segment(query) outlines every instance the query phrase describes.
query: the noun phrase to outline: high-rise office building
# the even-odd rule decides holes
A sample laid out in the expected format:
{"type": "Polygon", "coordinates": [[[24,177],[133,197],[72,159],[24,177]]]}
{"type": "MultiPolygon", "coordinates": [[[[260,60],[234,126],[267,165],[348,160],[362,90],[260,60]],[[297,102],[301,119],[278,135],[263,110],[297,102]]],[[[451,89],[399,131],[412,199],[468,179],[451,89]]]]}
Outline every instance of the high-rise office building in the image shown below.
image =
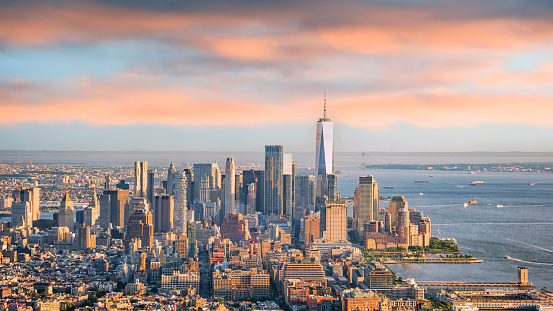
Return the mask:
{"type": "Polygon", "coordinates": [[[255,185],[257,184],[253,183],[250,183],[252,184],[248,184],[247,197],[245,203],[245,211],[246,215],[254,215],[256,212],[256,194],[257,190],[255,185]]]}
{"type": "Polygon", "coordinates": [[[148,187],[147,188],[147,199],[149,204],[153,206],[154,201],[155,191],[155,180],[156,170],[150,169],[148,170],[147,183],[148,187]]]}
{"type": "Polygon", "coordinates": [[[321,237],[321,223],[320,214],[318,213],[314,213],[312,214],[304,217],[304,241],[306,245],[311,244],[311,243],[313,239],[317,239],[321,237]]]}
{"type": "Polygon", "coordinates": [[[219,168],[216,163],[195,163],[194,166],[194,200],[199,202],[206,203],[211,202],[217,200],[212,200],[214,197],[211,192],[218,192],[221,187],[221,173],[219,168]]]}
{"type": "Polygon", "coordinates": [[[191,168],[185,168],[182,173],[186,176],[187,184],[187,207],[190,211],[193,201],[194,203],[194,195],[193,191],[194,187],[194,170],[191,168]]]}
{"type": "Polygon", "coordinates": [[[363,176],[359,178],[359,184],[356,190],[356,198],[354,206],[354,220],[358,232],[362,235],[364,225],[374,221],[378,221],[379,203],[379,190],[378,185],[372,176],[363,176]]]}
{"type": "Polygon", "coordinates": [[[173,190],[174,196],[174,214],[173,229],[176,234],[186,234],[187,214],[188,209],[187,208],[188,184],[186,176],[183,172],[179,171],[176,175],[174,181],[174,186],[173,190]]]}
{"type": "Polygon", "coordinates": [[[305,175],[299,175],[301,176],[296,176],[295,187],[295,196],[296,200],[295,201],[296,207],[304,209],[304,210],[309,208],[310,202],[309,197],[310,193],[309,188],[309,176],[305,175]]]}
{"type": "Polygon", "coordinates": [[[12,204],[11,211],[11,227],[23,226],[28,227],[32,227],[33,223],[32,218],[32,209],[30,201],[20,201],[12,204]]]}
{"type": "Polygon", "coordinates": [[[251,238],[247,219],[244,219],[242,214],[233,212],[227,215],[221,225],[221,235],[235,243],[239,243],[240,241],[247,240],[251,238]]]}
{"type": "Polygon", "coordinates": [[[283,214],[287,216],[288,219],[292,219],[292,217],[294,206],[294,176],[293,172],[294,162],[291,154],[286,152],[283,156],[283,214]]]}
{"type": "Polygon", "coordinates": [[[153,243],[153,233],[154,231],[152,223],[152,213],[146,210],[138,209],[133,211],[129,218],[129,222],[125,239],[126,244],[127,248],[129,244],[133,239],[139,239],[143,248],[151,248],[153,243]]]}
{"type": "Polygon", "coordinates": [[[324,219],[321,215],[321,235],[324,239],[331,241],[347,241],[347,208],[345,203],[337,202],[327,202],[325,209],[325,213],[320,213],[326,217],[324,219]]]}
{"type": "Polygon", "coordinates": [[[172,161],[169,167],[167,177],[167,181],[166,194],[170,195],[174,195],[173,190],[174,179],[176,174],[176,169],[174,165],[173,161],[172,161]]]}
{"type": "Polygon", "coordinates": [[[111,190],[111,177],[110,175],[106,175],[105,178],[104,189],[107,190],[111,190]]]}
{"type": "Polygon", "coordinates": [[[96,190],[94,190],[91,202],[88,206],[84,208],[84,224],[87,226],[91,226],[95,225],[98,220],[100,213],[100,205],[98,197],[96,190]]]}
{"type": "Polygon", "coordinates": [[[90,226],[88,226],[83,223],[79,223],[79,224],[76,229],[76,239],[74,243],[77,250],[83,250],[92,249],[96,247],[96,236],[91,234],[90,226]]]}
{"type": "Polygon", "coordinates": [[[241,193],[243,186],[243,174],[238,172],[235,175],[235,208],[237,212],[245,210],[245,203],[241,202],[241,193]]]}
{"type": "Polygon", "coordinates": [[[33,221],[38,220],[40,215],[40,196],[39,194],[40,188],[36,187],[31,187],[33,188],[23,190],[22,193],[22,201],[27,201],[31,202],[32,213],[32,217],[33,221]]]}
{"type": "Polygon", "coordinates": [[[282,145],[265,145],[265,170],[264,199],[265,201],[264,214],[282,216],[283,208],[283,149],[282,145]]]}
{"type": "Polygon", "coordinates": [[[242,172],[243,176],[243,188],[241,192],[242,196],[241,202],[246,203],[249,189],[249,185],[254,184],[255,190],[255,210],[251,211],[247,211],[247,213],[255,213],[256,211],[263,212],[264,210],[264,171],[260,170],[246,170],[242,172]]]}
{"type": "Polygon", "coordinates": [[[394,196],[390,201],[388,208],[388,213],[390,216],[390,225],[391,229],[393,228],[397,228],[398,220],[398,213],[399,211],[404,209],[404,208],[408,209],[408,204],[404,196],[394,196]]]}
{"type": "Polygon", "coordinates": [[[197,240],[196,235],[196,223],[193,221],[189,221],[191,222],[187,222],[187,227],[186,234],[188,238],[188,246],[187,257],[190,258],[197,258],[198,254],[197,240]]]}
{"type": "Polygon", "coordinates": [[[70,232],[74,232],[74,212],[73,203],[68,194],[66,193],[62,199],[61,202],[58,214],[58,227],[68,227],[70,232]]]}
{"type": "Polygon", "coordinates": [[[133,193],[133,197],[146,197],[147,195],[148,182],[147,178],[148,164],[146,161],[136,161],[134,164],[134,173],[135,181],[133,193]]]}
{"type": "Polygon", "coordinates": [[[159,195],[155,196],[153,214],[154,232],[169,232],[173,230],[174,212],[174,195],[159,195]]]}
{"type": "Polygon", "coordinates": [[[315,186],[316,195],[315,204],[315,210],[317,211],[325,206],[325,199],[328,199],[329,195],[328,190],[328,174],[334,174],[334,154],[333,131],[333,123],[330,118],[327,118],[326,113],[326,95],[325,93],[324,110],[323,117],[317,122],[316,137],[315,164],[316,173],[315,186]]]}
{"type": "Polygon", "coordinates": [[[130,215],[129,190],[123,190],[119,189],[117,190],[106,190],[100,197],[100,227],[107,229],[111,223],[113,227],[124,227],[128,222],[128,218],[130,215]]]}
{"type": "Polygon", "coordinates": [[[27,189],[22,189],[18,188],[12,192],[14,203],[29,202],[30,207],[31,211],[30,217],[27,217],[29,215],[26,215],[26,220],[30,222],[32,227],[32,222],[39,219],[40,213],[40,188],[34,187],[27,189]]]}
{"type": "Polygon", "coordinates": [[[225,173],[224,186],[224,215],[222,215],[223,219],[227,214],[236,211],[235,203],[236,197],[235,195],[236,189],[235,183],[236,181],[235,177],[236,173],[234,159],[230,157],[226,159],[225,173]]]}

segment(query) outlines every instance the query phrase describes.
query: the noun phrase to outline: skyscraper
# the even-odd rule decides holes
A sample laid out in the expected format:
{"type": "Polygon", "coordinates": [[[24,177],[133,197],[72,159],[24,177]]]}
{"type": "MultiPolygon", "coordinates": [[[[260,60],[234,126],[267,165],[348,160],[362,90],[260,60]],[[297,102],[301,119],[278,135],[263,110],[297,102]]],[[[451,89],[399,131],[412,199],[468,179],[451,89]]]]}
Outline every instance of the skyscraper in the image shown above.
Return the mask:
{"type": "Polygon", "coordinates": [[[128,222],[128,218],[130,215],[129,190],[119,190],[106,190],[100,197],[100,227],[107,229],[111,223],[115,227],[124,227],[128,222]]]}
{"type": "Polygon", "coordinates": [[[154,202],[155,190],[155,180],[156,170],[150,169],[148,170],[147,183],[148,187],[147,188],[147,200],[151,207],[152,206],[154,202]]]}
{"type": "Polygon", "coordinates": [[[12,227],[23,226],[28,227],[32,227],[32,209],[30,200],[21,202],[16,202],[12,204],[11,211],[11,222],[12,227]]]}
{"type": "Polygon", "coordinates": [[[265,172],[264,197],[265,203],[264,214],[269,215],[276,215],[281,216],[283,211],[283,149],[282,145],[265,145],[265,172]]]}
{"type": "Polygon", "coordinates": [[[76,239],[74,243],[77,250],[82,250],[91,249],[96,247],[95,242],[95,236],[91,235],[90,226],[88,226],[83,223],[79,223],[79,224],[76,229],[76,239]]]}
{"type": "Polygon", "coordinates": [[[294,204],[294,186],[293,161],[292,154],[286,152],[283,156],[283,214],[287,216],[291,221],[292,217],[294,204]]]}
{"type": "Polygon", "coordinates": [[[58,227],[65,227],[69,228],[69,231],[72,232],[74,231],[74,212],[73,203],[68,194],[66,193],[62,199],[61,202],[58,214],[58,227]]]}
{"type": "Polygon", "coordinates": [[[187,257],[190,258],[197,258],[198,252],[196,234],[196,223],[192,221],[186,223],[186,234],[188,238],[188,248],[187,257]]]}
{"type": "Polygon", "coordinates": [[[168,232],[172,231],[173,227],[174,215],[174,197],[171,195],[161,195],[155,196],[155,198],[153,213],[154,232],[168,232]]]}
{"type": "Polygon", "coordinates": [[[249,188],[250,184],[254,184],[255,196],[255,210],[251,211],[248,211],[248,213],[255,213],[256,211],[263,212],[264,210],[264,171],[258,170],[247,170],[243,172],[243,188],[241,192],[242,197],[241,202],[247,203],[249,188]]]}
{"type": "Polygon", "coordinates": [[[222,215],[223,218],[228,214],[235,211],[235,199],[236,201],[235,192],[236,191],[235,184],[236,181],[235,176],[236,172],[235,168],[234,159],[230,157],[226,159],[225,173],[224,186],[224,215],[222,215]]]}
{"type": "Polygon", "coordinates": [[[147,178],[148,164],[146,161],[137,161],[134,163],[135,175],[135,182],[133,194],[133,197],[146,197],[147,195],[148,182],[147,178]]]}
{"type": "MultiPolygon", "coordinates": [[[[13,195],[14,203],[22,203],[29,202],[30,208],[31,210],[30,215],[25,215],[25,221],[29,223],[32,227],[32,222],[39,219],[40,211],[40,196],[39,194],[40,188],[36,187],[33,187],[28,189],[17,189],[13,191],[13,195]]],[[[18,205],[19,206],[23,206],[26,204],[18,205]]]]}
{"type": "Polygon", "coordinates": [[[211,202],[211,192],[220,190],[221,184],[221,173],[217,164],[215,163],[195,163],[194,166],[194,200],[204,203],[211,202]],[[206,185],[204,181],[208,183],[206,185]],[[207,186],[208,188],[203,187],[207,186]]]}
{"type": "Polygon", "coordinates": [[[179,171],[175,176],[173,194],[174,192],[174,214],[173,229],[176,234],[186,234],[187,216],[187,200],[188,184],[186,176],[183,171],[179,171]]]}
{"type": "Polygon", "coordinates": [[[357,204],[354,204],[354,216],[357,230],[362,235],[364,225],[374,221],[378,221],[379,201],[379,190],[378,185],[372,176],[365,176],[363,177],[359,177],[359,184],[356,191],[357,200],[356,201],[357,204]]]}
{"type": "Polygon", "coordinates": [[[316,190],[315,211],[322,210],[325,205],[325,198],[329,197],[328,188],[328,174],[334,174],[334,155],[333,132],[333,123],[330,119],[326,117],[326,94],[325,94],[323,119],[321,117],[317,123],[316,135],[315,166],[316,171],[315,188],[316,190]]]}
{"type": "Polygon", "coordinates": [[[406,208],[408,209],[408,204],[406,200],[403,196],[394,196],[391,200],[388,207],[388,213],[390,216],[390,227],[393,228],[397,228],[398,222],[398,212],[406,208]]]}
{"type": "Polygon", "coordinates": [[[328,202],[325,207],[325,213],[320,212],[326,218],[321,217],[321,236],[326,239],[332,241],[347,241],[347,208],[345,203],[337,202],[328,202]]]}
{"type": "Polygon", "coordinates": [[[176,169],[173,162],[172,161],[168,170],[167,179],[167,181],[166,194],[171,195],[173,195],[173,185],[176,172],[176,169]]]}
{"type": "Polygon", "coordinates": [[[187,184],[187,207],[190,211],[191,205],[194,201],[194,196],[193,192],[194,186],[194,170],[191,168],[185,168],[182,173],[186,176],[187,184]]]}
{"type": "Polygon", "coordinates": [[[128,247],[129,243],[134,239],[140,239],[143,248],[151,248],[153,241],[153,233],[154,231],[152,223],[152,214],[148,210],[138,209],[133,211],[129,218],[129,222],[125,239],[126,246],[128,247]]]}

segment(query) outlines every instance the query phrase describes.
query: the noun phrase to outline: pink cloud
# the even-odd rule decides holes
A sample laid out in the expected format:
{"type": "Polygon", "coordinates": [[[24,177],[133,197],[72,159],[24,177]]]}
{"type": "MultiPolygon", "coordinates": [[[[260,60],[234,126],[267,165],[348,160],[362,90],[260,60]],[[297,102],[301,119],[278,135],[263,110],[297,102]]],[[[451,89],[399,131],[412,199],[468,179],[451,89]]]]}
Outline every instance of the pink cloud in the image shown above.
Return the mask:
{"type": "MultiPolygon", "coordinates": [[[[191,88],[158,87],[113,81],[101,83],[82,82],[76,87],[77,93],[72,95],[43,96],[43,101],[39,104],[27,105],[23,99],[5,98],[0,108],[3,123],[11,124],[30,121],[45,123],[77,121],[99,126],[106,125],[123,125],[141,123],[200,126],[205,125],[219,125],[254,126],[264,124],[290,122],[313,122],[320,112],[321,98],[298,98],[297,101],[286,103],[272,103],[269,98],[263,105],[245,95],[241,99],[221,93],[217,96],[212,95],[210,100],[201,99],[202,94],[191,88]]],[[[329,100],[329,113],[335,121],[369,129],[380,129],[385,128],[396,122],[404,122],[427,128],[438,128],[454,126],[470,127],[488,123],[499,124],[526,124],[542,127],[552,127],[553,122],[549,116],[553,113],[552,96],[508,95],[485,95],[475,96],[455,93],[447,90],[421,95],[380,95],[337,98],[329,100]]]]}
{"type": "Polygon", "coordinates": [[[545,87],[553,84],[553,63],[541,65],[537,70],[527,72],[497,71],[490,74],[481,76],[478,81],[478,86],[484,88],[496,88],[508,86],[520,88],[534,88],[545,87]]]}
{"type": "MultiPolygon", "coordinates": [[[[76,4],[68,7],[57,7],[42,5],[30,7],[5,7],[0,10],[0,37],[11,44],[48,44],[66,41],[75,42],[89,42],[133,38],[159,38],[235,59],[276,59],[286,51],[310,51],[314,56],[324,51],[366,53],[411,49],[427,49],[439,51],[456,51],[460,49],[493,50],[526,48],[530,46],[549,46],[553,36],[553,24],[539,20],[508,18],[493,18],[473,20],[459,19],[438,19],[440,11],[400,8],[394,8],[327,5],[326,9],[335,11],[338,17],[351,16],[352,21],[349,25],[343,22],[335,25],[304,26],[311,23],[317,12],[312,10],[299,13],[292,8],[272,12],[255,8],[245,8],[242,13],[217,11],[197,13],[148,11],[137,9],[125,9],[99,4],[76,4]]],[[[297,52],[297,56],[306,56],[297,52]]]]}

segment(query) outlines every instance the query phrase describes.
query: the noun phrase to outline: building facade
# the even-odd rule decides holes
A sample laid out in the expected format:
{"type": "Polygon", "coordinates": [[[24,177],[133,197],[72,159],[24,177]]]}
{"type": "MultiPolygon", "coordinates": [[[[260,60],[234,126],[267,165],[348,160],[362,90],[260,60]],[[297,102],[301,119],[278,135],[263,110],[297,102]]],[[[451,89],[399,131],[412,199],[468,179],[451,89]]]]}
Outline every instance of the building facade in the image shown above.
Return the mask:
{"type": "Polygon", "coordinates": [[[265,202],[264,215],[270,215],[283,216],[283,149],[282,145],[265,145],[265,169],[264,198],[265,202]]]}

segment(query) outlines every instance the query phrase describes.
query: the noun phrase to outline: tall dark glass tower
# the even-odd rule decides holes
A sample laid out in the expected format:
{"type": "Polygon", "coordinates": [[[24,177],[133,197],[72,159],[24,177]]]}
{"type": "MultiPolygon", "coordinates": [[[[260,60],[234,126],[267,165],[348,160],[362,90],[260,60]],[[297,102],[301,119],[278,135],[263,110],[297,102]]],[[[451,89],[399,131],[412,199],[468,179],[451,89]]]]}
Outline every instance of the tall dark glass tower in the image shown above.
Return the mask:
{"type": "Polygon", "coordinates": [[[265,145],[265,170],[264,197],[265,205],[264,214],[269,215],[277,215],[282,216],[283,212],[283,145],[265,145]]]}

